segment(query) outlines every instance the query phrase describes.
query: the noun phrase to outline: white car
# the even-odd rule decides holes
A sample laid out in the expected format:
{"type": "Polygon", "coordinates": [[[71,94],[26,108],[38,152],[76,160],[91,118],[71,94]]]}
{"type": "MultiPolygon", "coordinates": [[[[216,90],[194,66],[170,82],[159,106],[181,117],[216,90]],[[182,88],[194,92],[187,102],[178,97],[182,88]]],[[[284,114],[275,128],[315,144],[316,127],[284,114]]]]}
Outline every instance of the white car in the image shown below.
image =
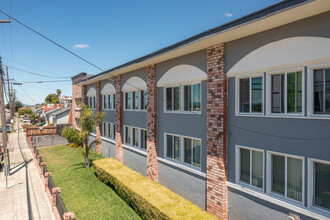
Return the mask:
{"type": "Polygon", "coordinates": [[[30,119],[25,119],[21,122],[24,123],[31,123],[30,119]]]}

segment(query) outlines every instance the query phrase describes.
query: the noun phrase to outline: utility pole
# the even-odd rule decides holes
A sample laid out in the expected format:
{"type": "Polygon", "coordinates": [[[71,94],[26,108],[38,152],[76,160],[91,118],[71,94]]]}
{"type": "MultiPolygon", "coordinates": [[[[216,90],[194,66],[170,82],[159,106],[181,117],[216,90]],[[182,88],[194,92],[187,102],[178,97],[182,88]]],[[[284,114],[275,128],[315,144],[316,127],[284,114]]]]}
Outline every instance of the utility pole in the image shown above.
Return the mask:
{"type": "Polygon", "coordinates": [[[14,115],[15,117],[16,105],[16,96],[15,92],[17,92],[13,89],[13,85],[11,82],[11,91],[12,97],[12,101],[11,105],[12,103],[11,112],[11,116],[15,121],[14,115]]]}
{"type": "Polygon", "coordinates": [[[8,99],[9,103],[8,103],[10,110],[10,116],[13,116],[11,115],[12,109],[12,100],[11,95],[12,93],[11,92],[9,79],[8,68],[6,65],[6,71],[8,86],[8,93],[9,101],[8,99]]]}
{"type": "Polygon", "coordinates": [[[7,143],[8,139],[7,134],[7,130],[6,119],[4,101],[4,83],[4,79],[3,77],[4,73],[2,68],[2,64],[1,57],[0,58],[0,112],[2,131],[3,148],[3,152],[8,154],[10,152],[6,149],[7,147],[7,143]]]}

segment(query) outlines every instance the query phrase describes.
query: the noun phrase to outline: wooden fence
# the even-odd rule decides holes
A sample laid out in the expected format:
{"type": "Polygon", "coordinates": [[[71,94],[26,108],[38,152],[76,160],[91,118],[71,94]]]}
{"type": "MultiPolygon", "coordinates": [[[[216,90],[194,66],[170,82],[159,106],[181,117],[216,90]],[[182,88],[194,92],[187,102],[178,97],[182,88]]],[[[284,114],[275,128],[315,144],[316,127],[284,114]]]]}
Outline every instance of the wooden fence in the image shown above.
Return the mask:
{"type": "Polygon", "coordinates": [[[46,126],[42,127],[27,127],[25,128],[26,136],[28,137],[32,136],[36,136],[49,135],[56,134],[56,126],[46,126]]]}

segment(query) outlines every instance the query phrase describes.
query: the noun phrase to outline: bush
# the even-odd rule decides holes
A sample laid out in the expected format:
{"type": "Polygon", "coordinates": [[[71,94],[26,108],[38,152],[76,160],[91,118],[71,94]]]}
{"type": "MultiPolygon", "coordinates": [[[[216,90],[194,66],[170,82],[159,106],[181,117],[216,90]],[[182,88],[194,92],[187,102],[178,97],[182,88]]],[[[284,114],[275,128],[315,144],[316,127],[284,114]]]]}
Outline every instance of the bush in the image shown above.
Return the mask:
{"type": "Polygon", "coordinates": [[[71,143],[70,142],[69,147],[77,148],[81,148],[79,147],[82,146],[76,143],[71,143]]]}
{"type": "Polygon", "coordinates": [[[140,215],[142,219],[216,219],[215,217],[205,212],[195,205],[161,185],[141,175],[125,166],[112,158],[106,158],[94,161],[93,164],[96,174],[101,181],[113,187],[119,196],[130,205],[140,215]]]}
{"type": "Polygon", "coordinates": [[[62,131],[62,136],[64,136],[70,144],[71,143],[75,143],[79,145],[83,144],[82,143],[82,141],[77,130],[70,126],[66,126],[68,127],[64,127],[62,131]]]}
{"type": "Polygon", "coordinates": [[[47,126],[54,126],[54,123],[51,123],[47,126]]]}

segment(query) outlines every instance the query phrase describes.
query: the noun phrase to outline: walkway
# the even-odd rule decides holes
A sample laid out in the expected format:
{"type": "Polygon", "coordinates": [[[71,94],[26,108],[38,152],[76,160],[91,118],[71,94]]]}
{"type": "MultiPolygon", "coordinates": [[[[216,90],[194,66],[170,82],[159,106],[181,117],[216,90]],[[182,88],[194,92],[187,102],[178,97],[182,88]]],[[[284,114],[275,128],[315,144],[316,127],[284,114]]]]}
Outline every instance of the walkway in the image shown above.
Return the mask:
{"type": "Polygon", "coordinates": [[[51,209],[50,203],[47,197],[43,183],[41,179],[36,165],[31,152],[27,144],[25,136],[21,127],[19,131],[18,128],[15,133],[11,133],[8,139],[14,143],[14,151],[10,152],[11,174],[8,178],[8,187],[6,190],[6,179],[3,171],[0,174],[0,220],[23,219],[32,219],[36,220],[39,219],[46,220],[51,219],[51,220],[55,219],[51,209]]]}

